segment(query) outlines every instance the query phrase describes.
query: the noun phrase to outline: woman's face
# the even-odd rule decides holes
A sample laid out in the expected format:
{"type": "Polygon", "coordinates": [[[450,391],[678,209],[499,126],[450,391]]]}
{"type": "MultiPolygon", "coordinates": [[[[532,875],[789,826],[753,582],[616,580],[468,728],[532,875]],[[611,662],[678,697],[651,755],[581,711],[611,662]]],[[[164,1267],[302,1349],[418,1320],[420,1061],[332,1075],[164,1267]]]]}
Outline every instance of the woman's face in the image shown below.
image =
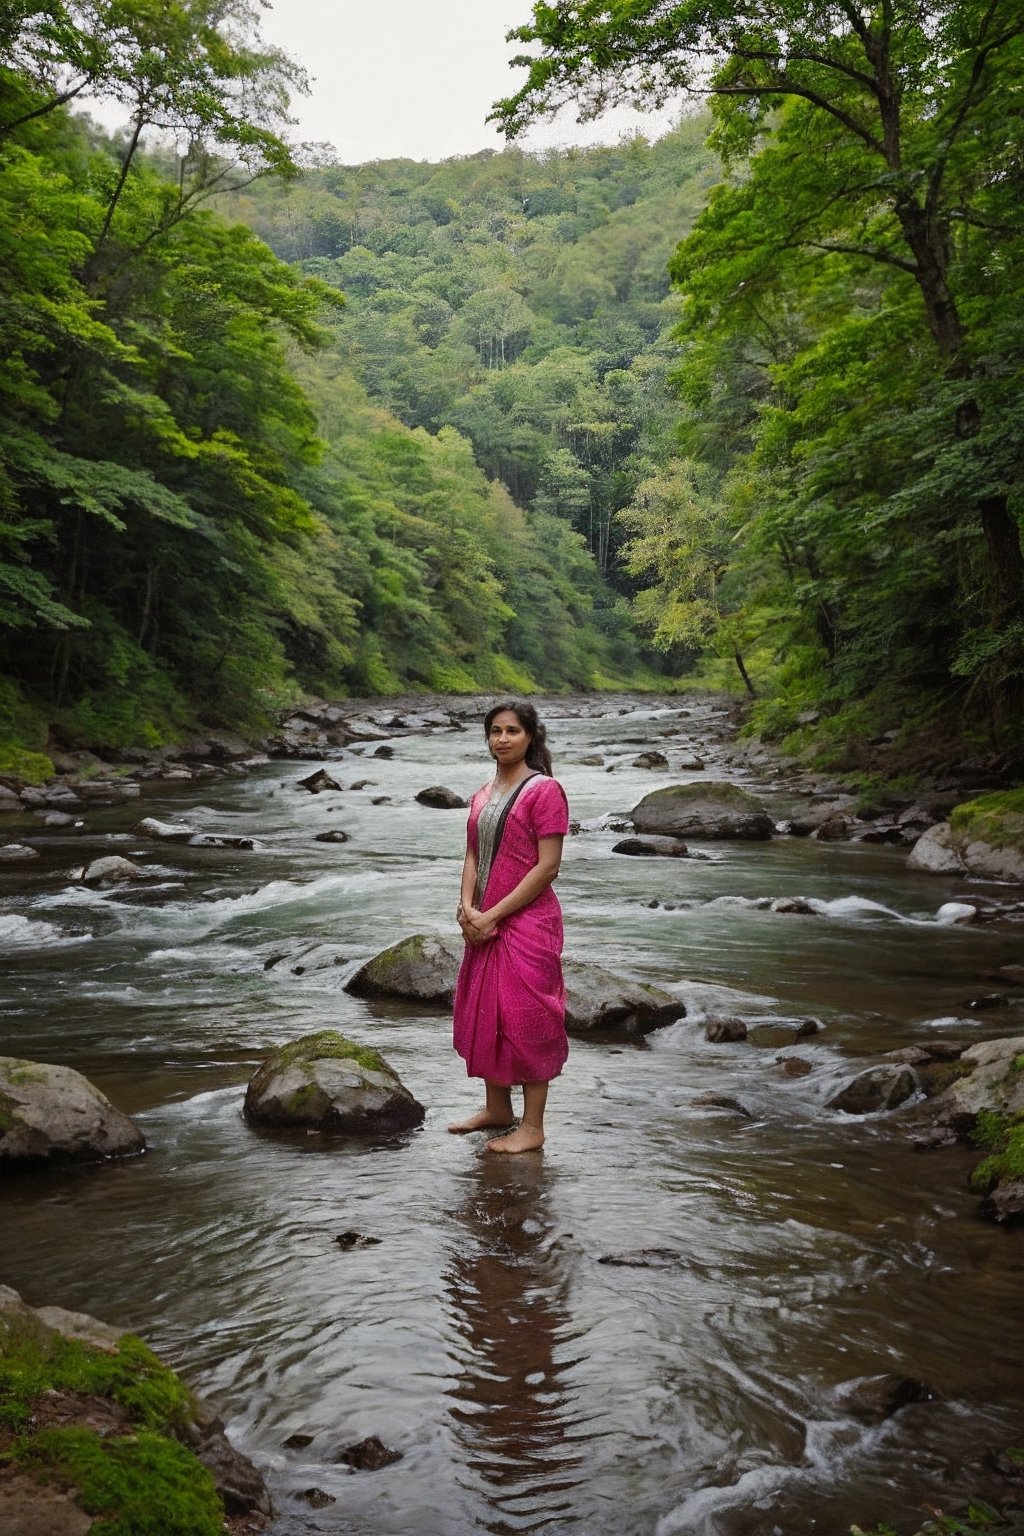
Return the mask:
{"type": "Polygon", "coordinates": [[[515,712],[511,710],[502,710],[494,718],[491,724],[488,736],[489,749],[499,766],[506,769],[519,764],[525,757],[531,739],[515,712]]]}

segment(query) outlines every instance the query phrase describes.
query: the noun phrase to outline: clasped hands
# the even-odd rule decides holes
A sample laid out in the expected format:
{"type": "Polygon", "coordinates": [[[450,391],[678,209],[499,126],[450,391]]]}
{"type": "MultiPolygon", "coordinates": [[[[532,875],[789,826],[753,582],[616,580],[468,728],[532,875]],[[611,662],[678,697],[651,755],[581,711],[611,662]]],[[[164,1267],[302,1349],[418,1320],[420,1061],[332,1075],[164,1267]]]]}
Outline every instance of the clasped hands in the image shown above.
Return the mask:
{"type": "Polygon", "coordinates": [[[488,913],[474,907],[460,905],[456,915],[464,938],[468,944],[481,945],[493,939],[497,932],[497,921],[488,913]]]}

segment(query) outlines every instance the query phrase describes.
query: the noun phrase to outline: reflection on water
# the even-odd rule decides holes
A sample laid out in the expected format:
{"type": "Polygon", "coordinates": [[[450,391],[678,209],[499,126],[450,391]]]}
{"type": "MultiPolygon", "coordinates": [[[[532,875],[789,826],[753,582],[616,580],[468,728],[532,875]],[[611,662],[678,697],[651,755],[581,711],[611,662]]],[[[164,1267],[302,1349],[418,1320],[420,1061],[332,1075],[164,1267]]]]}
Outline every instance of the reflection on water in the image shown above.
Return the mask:
{"type": "Polygon", "coordinates": [[[469,1178],[470,1189],[453,1215],[457,1228],[456,1248],[444,1277],[454,1324],[461,1341],[448,1410],[464,1455],[462,1482],[485,1491],[485,1530],[499,1536],[550,1529],[570,1522],[578,1505],[581,1457],[572,1436],[578,1422],[573,1400],[571,1347],[574,1337],[566,1276],[547,1212],[550,1189],[543,1153],[518,1159],[482,1156],[469,1178]]]}

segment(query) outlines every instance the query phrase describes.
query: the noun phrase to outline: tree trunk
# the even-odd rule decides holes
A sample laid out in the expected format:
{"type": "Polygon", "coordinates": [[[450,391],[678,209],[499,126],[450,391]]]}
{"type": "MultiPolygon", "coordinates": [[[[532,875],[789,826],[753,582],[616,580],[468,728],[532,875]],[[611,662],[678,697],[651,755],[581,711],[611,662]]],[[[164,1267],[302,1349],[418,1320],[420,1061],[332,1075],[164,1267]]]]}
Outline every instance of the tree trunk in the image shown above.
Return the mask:
{"type": "Polygon", "coordinates": [[[751,698],[757,698],[757,692],[750,678],[745,665],[743,657],[738,647],[734,647],[734,658],[747,691],[751,698]]]}

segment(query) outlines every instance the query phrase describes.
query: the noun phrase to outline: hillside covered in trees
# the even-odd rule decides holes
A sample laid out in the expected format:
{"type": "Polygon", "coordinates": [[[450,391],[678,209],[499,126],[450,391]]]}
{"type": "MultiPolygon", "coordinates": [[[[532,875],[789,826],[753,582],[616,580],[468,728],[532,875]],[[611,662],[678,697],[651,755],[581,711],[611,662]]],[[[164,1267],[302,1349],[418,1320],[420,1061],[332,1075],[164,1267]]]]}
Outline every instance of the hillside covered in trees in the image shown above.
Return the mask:
{"type": "MultiPolygon", "coordinates": [[[[676,154],[646,146],[548,166],[515,153],[434,166],[319,171],[299,181],[277,119],[294,73],[285,59],[255,46],[218,55],[226,17],[195,4],[136,16],[138,36],[126,35],[124,7],[90,12],[92,32],[41,25],[50,13],[27,11],[2,35],[4,115],[0,123],[0,715],[9,768],[51,740],[110,748],[169,739],[202,723],[257,728],[302,693],[590,687],[636,679],[641,665],[626,601],[601,578],[611,562],[611,514],[626,494],[614,476],[647,431],[665,430],[664,359],[632,372],[635,359],[658,340],[668,282],[665,266],[683,212],[676,154]],[[84,79],[120,97],[133,125],[113,141],[65,104],[84,79]],[[593,292],[579,298],[579,274],[559,259],[589,232],[593,292]],[[632,211],[641,190],[661,182],[659,239],[632,211]],[[601,258],[601,231],[621,217],[625,237],[615,262],[601,258]],[[241,73],[266,116],[239,115],[233,82],[241,73]],[[372,193],[357,211],[336,191],[366,183],[372,193]],[[522,272],[547,287],[531,313],[522,272]],[[397,250],[371,228],[375,198],[397,250]],[[188,153],[172,154],[169,135],[188,136],[188,153]],[[506,392],[528,391],[521,413],[506,392]],[[531,346],[532,371],[516,368],[531,346]]],[[[693,212],[708,158],[695,131],[682,146],[693,212]]]]}

